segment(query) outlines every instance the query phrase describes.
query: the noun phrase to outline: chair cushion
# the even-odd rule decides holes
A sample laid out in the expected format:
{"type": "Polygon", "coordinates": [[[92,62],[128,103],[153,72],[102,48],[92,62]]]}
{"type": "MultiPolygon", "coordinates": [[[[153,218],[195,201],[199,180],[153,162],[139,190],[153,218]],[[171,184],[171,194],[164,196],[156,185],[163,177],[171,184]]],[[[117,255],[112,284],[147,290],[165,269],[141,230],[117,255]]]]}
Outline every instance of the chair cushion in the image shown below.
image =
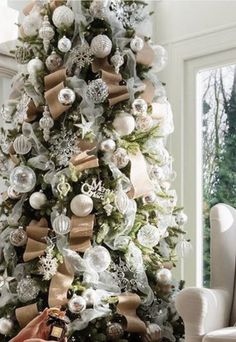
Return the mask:
{"type": "Polygon", "coordinates": [[[204,337],[202,342],[229,342],[236,341],[236,327],[228,327],[230,328],[226,328],[214,331],[209,333],[204,337]]]}

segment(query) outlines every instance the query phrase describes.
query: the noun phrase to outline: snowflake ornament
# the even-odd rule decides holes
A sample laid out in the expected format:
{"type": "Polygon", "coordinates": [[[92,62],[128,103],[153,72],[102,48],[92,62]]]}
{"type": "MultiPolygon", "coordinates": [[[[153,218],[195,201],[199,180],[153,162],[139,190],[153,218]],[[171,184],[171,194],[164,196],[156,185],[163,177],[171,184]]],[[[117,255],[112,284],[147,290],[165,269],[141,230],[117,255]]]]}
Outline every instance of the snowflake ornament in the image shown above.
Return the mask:
{"type": "Polygon", "coordinates": [[[116,17],[119,22],[121,22],[124,28],[133,28],[138,24],[145,20],[146,16],[147,16],[144,10],[145,6],[145,5],[141,3],[129,2],[125,2],[121,0],[112,0],[111,3],[111,10],[114,12],[116,17]]]}
{"type": "Polygon", "coordinates": [[[119,263],[112,263],[110,267],[110,271],[112,276],[117,283],[120,289],[125,292],[130,292],[137,291],[138,287],[137,288],[138,284],[137,281],[135,277],[135,274],[130,267],[128,267],[126,263],[122,260],[120,258],[119,263]]]}
{"type": "Polygon", "coordinates": [[[49,280],[56,274],[58,266],[58,260],[54,257],[53,252],[53,247],[55,246],[51,246],[47,248],[45,256],[40,257],[39,263],[39,267],[38,269],[40,274],[43,275],[43,279],[45,280],[49,280]]]}
{"type": "Polygon", "coordinates": [[[73,48],[70,54],[70,58],[68,62],[70,71],[72,71],[73,67],[75,67],[79,69],[81,69],[86,66],[91,64],[93,61],[93,55],[92,51],[90,47],[87,43],[83,43],[83,44],[77,46],[73,48]]]}

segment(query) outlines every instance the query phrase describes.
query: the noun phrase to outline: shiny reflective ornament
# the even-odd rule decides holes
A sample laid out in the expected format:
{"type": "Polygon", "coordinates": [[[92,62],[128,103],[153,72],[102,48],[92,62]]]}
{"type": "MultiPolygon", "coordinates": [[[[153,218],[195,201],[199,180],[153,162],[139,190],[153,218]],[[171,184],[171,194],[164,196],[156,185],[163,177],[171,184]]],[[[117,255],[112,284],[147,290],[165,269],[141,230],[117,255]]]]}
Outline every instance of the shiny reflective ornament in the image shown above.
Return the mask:
{"type": "Polygon", "coordinates": [[[69,301],[68,304],[69,311],[75,314],[78,314],[85,310],[86,306],[86,301],[82,296],[74,295],[73,296],[69,301]]]}
{"type": "Polygon", "coordinates": [[[132,51],[136,53],[141,51],[142,50],[144,46],[144,42],[143,39],[137,36],[136,36],[131,40],[130,45],[130,49],[131,47],[132,51]]]}
{"type": "Polygon", "coordinates": [[[11,186],[9,186],[7,190],[8,197],[12,199],[17,199],[21,197],[23,195],[20,193],[15,191],[13,187],[11,186]]]}
{"type": "Polygon", "coordinates": [[[71,221],[69,217],[63,214],[59,214],[54,220],[52,224],[53,229],[57,234],[61,235],[65,235],[69,233],[71,229],[71,221]]]}
{"type": "Polygon", "coordinates": [[[89,9],[90,13],[93,17],[100,18],[101,18],[105,15],[108,3],[108,0],[93,0],[91,4],[89,9]]]}
{"type": "Polygon", "coordinates": [[[89,307],[91,307],[95,305],[98,300],[99,299],[97,294],[95,290],[91,288],[88,288],[90,289],[86,289],[82,294],[83,299],[84,298],[86,302],[86,306],[89,307]]]}
{"type": "Polygon", "coordinates": [[[68,28],[72,26],[74,22],[75,17],[73,11],[67,6],[63,5],[56,8],[53,13],[52,20],[54,24],[57,28],[62,29],[68,28]]]}
{"type": "Polygon", "coordinates": [[[117,168],[121,169],[127,166],[129,162],[129,157],[127,151],[123,148],[118,148],[113,154],[111,158],[111,160],[117,167],[117,168]]]}
{"type": "Polygon", "coordinates": [[[187,223],[188,218],[186,214],[182,212],[178,212],[175,217],[176,224],[180,226],[182,226],[187,223]]]}
{"type": "Polygon", "coordinates": [[[158,271],[157,272],[156,276],[157,282],[161,285],[170,285],[172,280],[172,274],[170,270],[166,268],[163,268],[158,271]]]}
{"type": "Polygon", "coordinates": [[[15,58],[17,63],[20,64],[25,64],[29,62],[31,58],[31,51],[27,43],[22,46],[18,46],[15,51],[15,58]]]}
{"type": "Polygon", "coordinates": [[[124,215],[128,208],[129,203],[129,199],[126,193],[120,188],[120,189],[115,192],[115,205],[119,212],[123,214],[124,215]]]}
{"type": "Polygon", "coordinates": [[[1,317],[0,320],[0,334],[6,336],[7,336],[11,335],[14,327],[14,325],[13,321],[9,318],[1,317]]]}
{"type": "Polygon", "coordinates": [[[168,54],[166,50],[163,46],[157,45],[153,47],[155,55],[155,60],[153,64],[153,68],[154,72],[158,72],[164,69],[167,64],[168,60],[168,54]]]}
{"type": "Polygon", "coordinates": [[[136,120],[136,128],[140,131],[149,131],[153,126],[153,120],[151,116],[149,115],[143,114],[139,116],[138,116],[136,120]]]}
{"type": "Polygon", "coordinates": [[[31,148],[32,148],[32,144],[29,139],[24,136],[25,135],[21,135],[15,139],[13,143],[13,147],[16,153],[20,155],[24,155],[30,152],[31,148]]]}
{"type": "Polygon", "coordinates": [[[72,105],[76,98],[75,92],[72,89],[68,88],[64,88],[62,89],[61,89],[58,95],[58,100],[61,104],[65,106],[72,105]]]}
{"type": "Polygon", "coordinates": [[[97,58],[104,58],[108,56],[111,52],[112,47],[112,43],[108,36],[107,35],[99,34],[92,39],[90,47],[94,54],[97,58]]]}
{"type": "Polygon", "coordinates": [[[155,193],[156,192],[150,192],[149,194],[143,197],[143,200],[144,204],[148,204],[153,203],[156,201],[157,197],[155,193]]]}
{"type": "Polygon", "coordinates": [[[51,72],[57,71],[62,65],[63,63],[62,57],[54,51],[52,51],[50,55],[47,58],[45,62],[47,69],[51,72]]]}
{"type": "Polygon", "coordinates": [[[39,125],[42,130],[43,128],[43,136],[45,141],[48,141],[50,137],[50,130],[54,125],[54,121],[50,114],[50,113],[47,106],[45,106],[44,109],[43,115],[41,119],[39,121],[39,125]]]}
{"type": "Polygon", "coordinates": [[[42,25],[42,26],[39,30],[39,36],[43,41],[44,50],[47,54],[50,44],[50,42],[53,38],[55,34],[55,32],[53,26],[50,24],[49,19],[47,15],[45,15],[44,18],[42,25]]]}
{"type": "Polygon", "coordinates": [[[116,144],[114,140],[110,139],[105,139],[107,140],[102,141],[100,145],[100,149],[104,152],[113,152],[115,150],[116,146],[116,144]]]}
{"type": "Polygon", "coordinates": [[[94,246],[96,247],[92,247],[86,250],[84,254],[84,259],[87,263],[90,268],[97,272],[102,272],[106,270],[109,266],[111,262],[111,257],[109,252],[105,247],[101,246],[94,246]]]}
{"type": "Polygon", "coordinates": [[[23,246],[26,244],[27,240],[27,236],[26,231],[22,228],[24,227],[19,227],[10,233],[10,238],[9,236],[10,243],[14,246],[18,247],[23,246]]]}
{"type": "Polygon", "coordinates": [[[47,202],[47,198],[45,194],[41,191],[37,192],[35,192],[30,196],[29,201],[30,205],[33,209],[38,210],[42,209],[42,208],[47,202]]]}
{"type": "Polygon", "coordinates": [[[113,341],[117,341],[123,336],[124,332],[124,330],[121,324],[119,323],[114,322],[109,324],[106,330],[106,334],[109,340],[113,341]]]}
{"type": "Polygon", "coordinates": [[[137,235],[137,239],[141,245],[145,246],[143,247],[151,248],[155,246],[159,243],[160,239],[160,233],[157,227],[154,226],[150,224],[146,224],[139,230],[137,235]]]}
{"type": "Polygon", "coordinates": [[[132,115],[129,114],[125,112],[119,112],[121,113],[117,114],[112,124],[116,131],[121,137],[124,136],[131,134],[135,128],[135,120],[132,115]]]}
{"type": "Polygon", "coordinates": [[[71,211],[72,211],[74,215],[81,217],[83,217],[87,216],[92,212],[93,208],[93,200],[88,196],[83,194],[79,194],[73,198],[70,204],[71,211]]]}
{"type": "Polygon", "coordinates": [[[13,169],[10,175],[10,184],[16,192],[23,193],[25,193],[31,191],[34,187],[36,183],[36,176],[33,170],[30,168],[26,166],[18,166],[13,169]]]}
{"type": "Polygon", "coordinates": [[[124,58],[119,49],[117,48],[115,53],[111,58],[111,63],[114,67],[116,73],[118,74],[121,66],[124,64],[124,58]]]}
{"type": "Polygon", "coordinates": [[[148,106],[146,101],[141,98],[137,98],[137,100],[136,98],[132,104],[133,114],[135,115],[139,115],[146,114],[147,112],[148,106]]]}
{"type": "Polygon", "coordinates": [[[92,81],[88,84],[87,91],[87,96],[89,100],[96,104],[99,104],[104,102],[107,98],[109,94],[107,84],[101,79],[97,79],[92,81]]]}
{"type": "Polygon", "coordinates": [[[38,57],[34,57],[36,58],[30,60],[27,65],[27,70],[30,75],[33,75],[38,72],[43,70],[44,68],[44,64],[38,57]]]}
{"type": "Polygon", "coordinates": [[[147,330],[145,334],[143,335],[142,340],[144,342],[160,342],[161,340],[161,330],[160,326],[154,323],[149,323],[147,326],[147,330]]]}
{"type": "Polygon", "coordinates": [[[25,303],[32,300],[36,299],[40,291],[40,289],[38,283],[33,279],[29,276],[26,276],[26,278],[24,278],[20,281],[19,282],[17,286],[17,292],[18,298],[21,302],[25,303]]]}
{"type": "Polygon", "coordinates": [[[58,42],[58,48],[61,52],[65,53],[69,51],[71,49],[72,43],[70,39],[69,39],[65,36],[63,36],[58,42]]]}
{"type": "Polygon", "coordinates": [[[176,248],[177,255],[181,258],[184,258],[188,256],[191,252],[192,250],[192,246],[191,242],[184,239],[182,239],[177,243],[176,248]]]}

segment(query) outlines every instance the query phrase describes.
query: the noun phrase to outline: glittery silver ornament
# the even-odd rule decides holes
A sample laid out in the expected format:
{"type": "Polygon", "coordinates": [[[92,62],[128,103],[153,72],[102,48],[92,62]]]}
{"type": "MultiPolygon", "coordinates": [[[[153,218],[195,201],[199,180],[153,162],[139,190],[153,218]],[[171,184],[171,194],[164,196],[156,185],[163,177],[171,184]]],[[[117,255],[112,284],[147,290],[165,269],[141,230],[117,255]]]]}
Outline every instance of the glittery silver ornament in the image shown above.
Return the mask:
{"type": "Polygon", "coordinates": [[[147,329],[146,333],[142,336],[142,342],[160,342],[161,340],[161,330],[160,326],[154,323],[150,323],[148,324],[147,325],[147,329]]]}
{"type": "Polygon", "coordinates": [[[112,47],[112,43],[111,41],[107,35],[99,34],[92,39],[90,47],[93,52],[94,55],[98,58],[104,58],[108,56],[111,52],[112,47]]]}
{"type": "Polygon", "coordinates": [[[40,291],[40,289],[38,283],[33,279],[29,276],[26,276],[26,278],[24,278],[20,281],[19,282],[17,286],[17,293],[18,297],[21,302],[25,303],[32,300],[36,299],[40,291]]]}
{"type": "Polygon", "coordinates": [[[108,87],[106,83],[100,78],[92,81],[88,84],[87,91],[87,96],[89,100],[96,104],[99,104],[104,102],[107,98],[109,94],[108,91],[108,87]]]}
{"type": "Polygon", "coordinates": [[[170,270],[166,268],[163,268],[158,271],[157,270],[156,276],[157,282],[161,285],[170,285],[172,280],[172,274],[170,270]]]}
{"type": "Polygon", "coordinates": [[[133,114],[136,115],[146,114],[147,112],[148,106],[146,101],[141,98],[138,98],[134,100],[132,104],[133,114]]]}
{"type": "Polygon", "coordinates": [[[182,212],[178,212],[175,217],[176,224],[180,226],[182,226],[187,223],[188,218],[186,214],[182,212]]]}
{"type": "Polygon", "coordinates": [[[26,244],[27,240],[27,235],[23,227],[19,227],[10,233],[10,238],[9,236],[10,243],[14,246],[18,247],[23,246],[26,244]]]}
{"type": "Polygon", "coordinates": [[[109,252],[105,247],[101,246],[94,246],[96,247],[92,247],[86,250],[84,254],[84,259],[88,264],[90,268],[97,272],[102,272],[106,270],[109,266],[111,262],[111,257],[109,252]]]}
{"type": "Polygon", "coordinates": [[[79,314],[80,313],[86,309],[86,301],[82,296],[74,295],[73,296],[69,301],[68,304],[69,311],[75,314],[79,314]]]}
{"type": "Polygon", "coordinates": [[[32,148],[32,144],[30,140],[23,135],[18,136],[20,137],[15,138],[14,142],[13,143],[13,147],[16,153],[20,155],[24,155],[30,152],[31,148],[32,148]]]}
{"type": "Polygon", "coordinates": [[[44,18],[42,25],[42,26],[39,30],[39,36],[43,41],[44,50],[47,54],[50,44],[50,42],[53,38],[55,34],[55,32],[53,26],[50,24],[49,19],[47,15],[45,15],[44,18]]]}
{"type": "Polygon", "coordinates": [[[60,90],[58,96],[58,100],[61,104],[65,106],[72,105],[76,98],[75,92],[72,89],[68,88],[64,88],[60,90]]]}
{"type": "Polygon", "coordinates": [[[129,157],[127,151],[123,148],[118,148],[113,154],[111,158],[111,161],[120,169],[121,169],[127,166],[129,162],[129,157]]]}
{"type": "Polygon", "coordinates": [[[92,212],[93,208],[93,201],[89,196],[82,194],[78,194],[80,195],[76,195],[72,200],[70,204],[71,211],[72,211],[74,215],[81,217],[83,217],[87,216],[92,212]]]}
{"type": "Polygon", "coordinates": [[[29,62],[31,58],[31,50],[28,45],[29,44],[25,44],[21,46],[18,46],[15,51],[15,58],[17,63],[20,64],[25,64],[29,62]]]}
{"type": "Polygon", "coordinates": [[[71,49],[72,43],[70,39],[65,36],[63,36],[58,42],[58,48],[61,52],[65,53],[69,51],[71,49]]]}
{"type": "Polygon", "coordinates": [[[47,106],[45,106],[44,109],[43,115],[41,119],[39,121],[39,125],[42,130],[43,128],[43,136],[45,141],[48,141],[50,137],[50,130],[54,125],[54,121],[50,114],[50,113],[47,106]]]}
{"type": "Polygon", "coordinates": [[[135,128],[135,121],[132,115],[129,114],[125,112],[119,112],[114,119],[112,124],[115,129],[115,130],[121,137],[124,136],[131,134],[135,128]]]}
{"type": "Polygon", "coordinates": [[[12,199],[17,199],[21,197],[23,195],[20,193],[15,191],[13,187],[11,186],[9,186],[7,190],[8,197],[12,199]]]}
{"type": "Polygon", "coordinates": [[[10,175],[10,184],[16,192],[23,193],[25,193],[31,191],[34,187],[36,183],[36,176],[33,170],[30,168],[26,166],[18,166],[13,169],[10,175]]]}
{"type": "Polygon", "coordinates": [[[141,51],[142,50],[144,46],[144,42],[143,39],[137,36],[136,36],[131,40],[130,44],[130,48],[131,46],[132,51],[136,53],[141,51]]]}
{"type": "Polygon", "coordinates": [[[151,248],[157,245],[160,240],[160,233],[157,227],[154,226],[150,224],[145,224],[147,225],[142,226],[138,232],[137,237],[137,239],[141,245],[145,246],[143,247],[151,248]]]}
{"type": "Polygon", "coordinates": [[[56,233],[60,235],[64,235],[69,233],[71,229],[71,221],[69,217],[63,214],[59,214],[54,220],[52,224],[53,229],[56,233]]]}
{"type": "Polygon", "coordinates": [[[57,28],[62,29],[68,28],[72,26],[75,18],[74,13],[68,6],[63,5],[58,7],[53,11],[52,21],[57,28]]]}
{"type": "Polygon", "coordinates": [[[47,58],[45,62],[47,69],[51,72],[57,71],[62,65],[63,63],[62,57],[54,51],[52,51],[50,55],[47,58]]]}
{"type": "Polygon", "coordinates": [[[111,63],[114,67],[115,69],[115,71],[118,75],[121,66],[124,64],[124,58],[119,49],[117,48],[115,53],[111,58],[111,63]]]}
{"type": "Polygon", "coordinates": [[[109,340],[116,341],[117,341],[123,336],[124,332],[124,330],[121,324],[119,323],[114,322],[109,324],[106,330],[106,334],[109,340]]]}
{"type": "Polygon", "coordinates": [[[36,58],[30,60],[27,65],[27,70],[29,74],[33,75],[38,72],[43,70],[44,66],[44,64],[38,57],[34,57],[36,58]]]}
{"type": "Polygon", "coordinates": [[[34,209],[36,210],[40,210],[47,202],[47,198],[45,194],[43,192],[39,191],[40,192],[36,192],[32,193],[29,199],[30,206],[34,209]]]}
{"type": "Polygon", "coordinates": [[[110,139],[105,139],[107,140],[102,141],[100,145],[100,149],[105,152],[113,152],[115,150],[116,146],[116,144],[114,140],[110,139]]]}
{"type": "Polygon", "coordinates": [[[14,323],[13,322],[10,318],[2,317],[0,319],[0,334],[6,336],[10,336],[12,333],[14,327],[14,323]]]}

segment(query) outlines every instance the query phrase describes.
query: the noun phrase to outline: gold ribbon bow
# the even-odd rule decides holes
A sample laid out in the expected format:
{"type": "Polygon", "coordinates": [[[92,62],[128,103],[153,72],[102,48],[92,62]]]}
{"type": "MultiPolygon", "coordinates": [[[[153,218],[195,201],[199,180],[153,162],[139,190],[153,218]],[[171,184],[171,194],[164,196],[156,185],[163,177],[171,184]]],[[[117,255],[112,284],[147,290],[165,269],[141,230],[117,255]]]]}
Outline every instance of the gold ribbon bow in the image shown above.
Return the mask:
{"type": "Polygon", "coordinates": [[[64,68],[57,71],[46,76],[45,76],[44,80],[45,88],[45,95],[44,95],[49,108],[49,110],[54,120],[56,119],[72,106],[69,105],[65,106],[60,103],[58,99],[58,97],[59,91],[66,87],[64,83],[66,79],[66,69],[64,68]]]}
{"type": "Polygon", "coordinates": [[[128,293],[122,293],[118,298],[119,302],[117,306],[117,313],[123,316],[124,316],[126,322],[125,327],[124,327],[126,331],[136,333],[145,333],[146,331],[146,326],[144,322],[138,317],[136,311],[140,304],[141,304],[141,300],[139,296],[137,294],[126,292],[128,293]]]}

